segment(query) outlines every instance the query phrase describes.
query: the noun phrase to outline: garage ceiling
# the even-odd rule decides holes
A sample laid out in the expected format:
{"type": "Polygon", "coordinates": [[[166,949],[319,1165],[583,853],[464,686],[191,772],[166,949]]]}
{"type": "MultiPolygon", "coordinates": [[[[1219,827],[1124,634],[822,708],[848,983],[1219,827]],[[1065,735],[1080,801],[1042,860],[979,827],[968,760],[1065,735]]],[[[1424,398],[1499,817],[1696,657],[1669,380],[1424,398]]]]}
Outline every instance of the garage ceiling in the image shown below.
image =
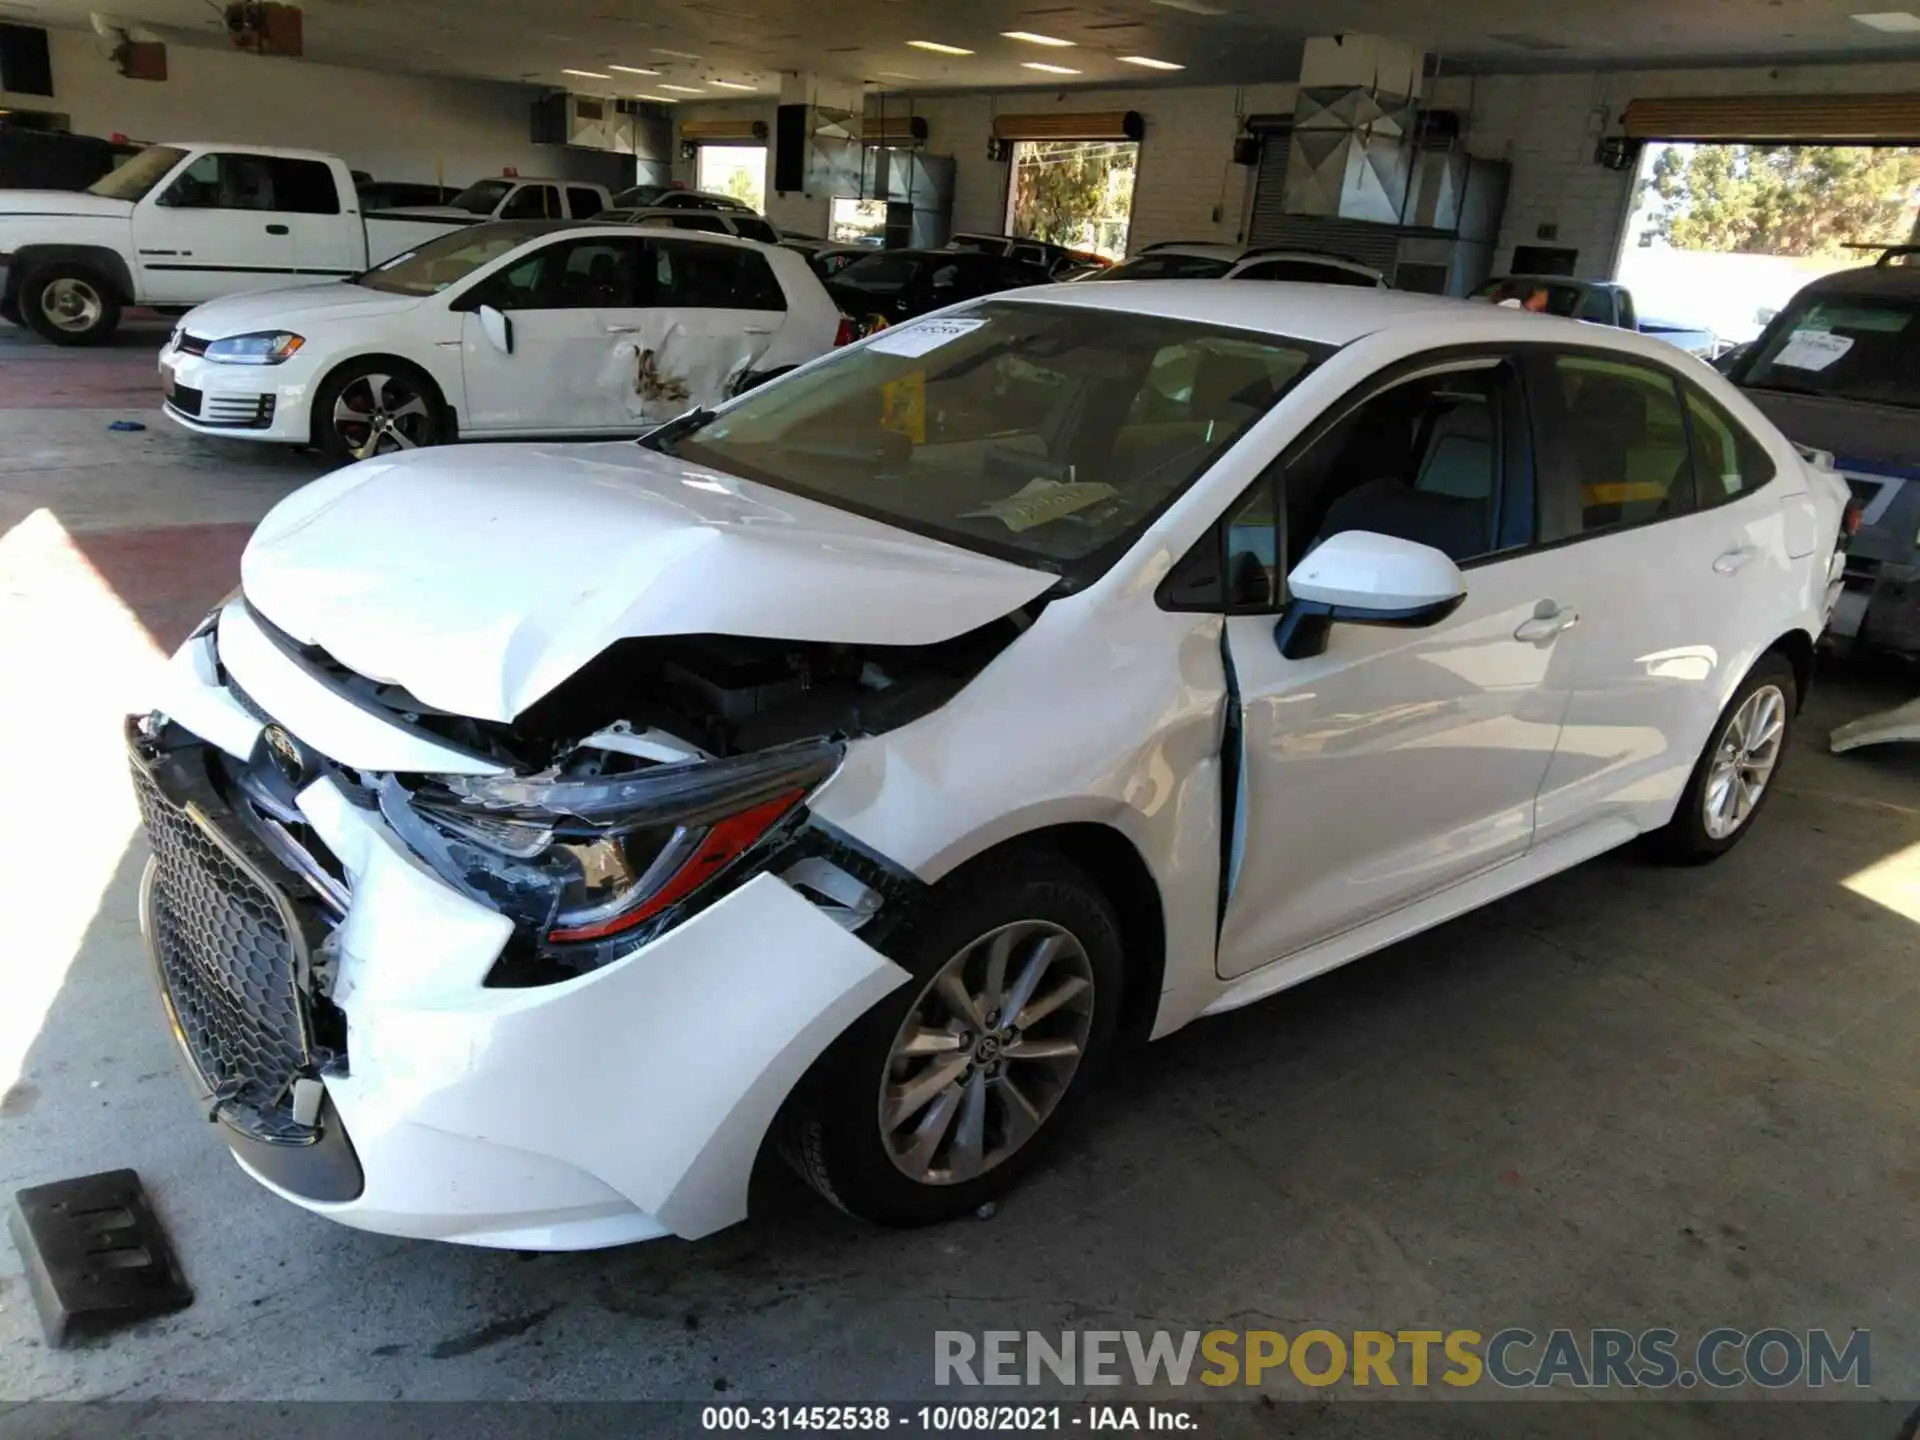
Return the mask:
{"type": "MultiPolygon", "coordinates": [[[[1887,33],[1849,18],[1862,0],[1346,0],[1111,0],[1093,4],[1056,0],[864,0],[306,0],[304,29],[308,59],[397,71],[544,83],[599,93],[650,94],[682,102],[776,93],[780,71],[808,70],[900,89],[1041,87],[1148,82],[1247,83],[1295,78],[1301,39],[1345,30],[1398,36],[1417,42],[1448,65],[1483,70],[1617,67],[1726,61],[1903,58],[1920,55],[1920,33],[1887,33]],[[1073,42],[1071,49],[1003,39],[1006,30],[1026,30],[1073,42]],[[1132,54],[1173,62],[1184,70],[1159,72],[1121,61],[1132,54]],[[933,41],[975,52],[958,57],[910,47],[909,40],[933,41]],[[608,82],[567,74],[568,68],[607,74],[608,82]],[[657,70],[649,77],[609,66],[657,70]]],[[[222,43],[217,0],[0,0],[0,19],[85,28],[96,5],[120,23],[144,24],[175,43],[222,43]]],[[[1893,0],[1863,0],[1869,11],[1893,0]]]]}

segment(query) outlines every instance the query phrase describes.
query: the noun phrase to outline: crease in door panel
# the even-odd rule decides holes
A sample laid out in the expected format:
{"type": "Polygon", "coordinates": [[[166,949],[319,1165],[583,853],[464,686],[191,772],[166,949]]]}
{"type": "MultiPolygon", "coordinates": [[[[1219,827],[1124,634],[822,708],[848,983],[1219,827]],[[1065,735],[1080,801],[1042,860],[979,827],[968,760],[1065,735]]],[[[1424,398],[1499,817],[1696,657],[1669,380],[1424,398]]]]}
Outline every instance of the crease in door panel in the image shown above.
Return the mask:
{"type": "Polygon", "coordinates": [[[1220,626],[1220,647],[1226,694],[1220,754],[1220,875],[1216,940],[1223,934],[1226,916],[1244,856],[1247,806],[1245,732],[1240,693],[1229,640],[1229,626],[1220,626]]]}

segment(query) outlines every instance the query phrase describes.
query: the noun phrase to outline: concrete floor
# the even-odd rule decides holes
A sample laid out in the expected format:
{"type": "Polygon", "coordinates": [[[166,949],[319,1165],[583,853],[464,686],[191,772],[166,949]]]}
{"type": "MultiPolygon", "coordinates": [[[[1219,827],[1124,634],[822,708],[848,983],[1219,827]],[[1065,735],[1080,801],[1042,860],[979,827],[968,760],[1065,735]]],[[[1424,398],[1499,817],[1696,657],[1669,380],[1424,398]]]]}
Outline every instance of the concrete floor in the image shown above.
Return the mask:
{"type": "Polygon", "coordinates": [[[1825,754],[1831,725],[1908,697],[1913,678],[1833,668],[1815,693],[1769,813],[1738,853],[1702,871],[1662,871],[1617,854],[1253,1009],[1192,1027],[1122,1067],[1082,1131],[991,1219],[913,1233],[874,1232],[837,1215],[771,1165],[754,1220],[709,1240],[576,1255],[520,1256],[380,1238],[339,1228],[276,1200],[242,1176],[190,1102],[139,951],[133,900],[141,861],[115,728],[148,666],[230,585],[246,526],[317,467],[305,456],[199,441],[169,427],[152,405],[152,331],[104,354],[55,351],[0,330],[0,790],[10,820],[0,844],[0,1190],[127,1165],[144,1175],[199,1295],[193,1308],[78,1350],[45,1349],[14,1255],[0,1239],[0,1398],[902,1398],[931,1395],[934,1329],[1569,1327],[1871,1327],[1879,1397],[1920,1397],[1920,748],[1825,754]],[[123,416],[150,428],[110,434],[123,416]]]}

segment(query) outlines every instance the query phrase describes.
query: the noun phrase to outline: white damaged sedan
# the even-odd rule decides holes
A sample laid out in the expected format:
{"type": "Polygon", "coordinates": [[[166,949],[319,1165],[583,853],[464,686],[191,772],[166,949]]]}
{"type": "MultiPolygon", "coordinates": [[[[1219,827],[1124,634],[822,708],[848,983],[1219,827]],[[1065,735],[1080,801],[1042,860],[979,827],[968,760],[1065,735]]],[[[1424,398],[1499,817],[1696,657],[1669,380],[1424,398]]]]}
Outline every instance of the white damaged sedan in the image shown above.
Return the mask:
{"type": "Polygon", "coordinates": [[[283,1197],[355,1227],[483,1245],[556,1250],[707,1233],[744,1217],[754,1162],[776,1145],[829,1200],[879,1223],[919,1223],[967,1213],[1044,1155],[1118,1048],[1263,997],[1633,839],[1682,862],[1713,858],[1742,838],[1772,791],[1839,575],[1844,488],[1720,378],[1657,340],[1452,302],[1314,286],[1152,282],[1021,291],[898,327],[628,445],[471,448],[380,457],[324,477],[278,505],[250,541],[238,592],[183,645],[153,712],[129,720],[128,740],[151,848],[141,918],[179,1046],[240,1164],[283,1197]]]}

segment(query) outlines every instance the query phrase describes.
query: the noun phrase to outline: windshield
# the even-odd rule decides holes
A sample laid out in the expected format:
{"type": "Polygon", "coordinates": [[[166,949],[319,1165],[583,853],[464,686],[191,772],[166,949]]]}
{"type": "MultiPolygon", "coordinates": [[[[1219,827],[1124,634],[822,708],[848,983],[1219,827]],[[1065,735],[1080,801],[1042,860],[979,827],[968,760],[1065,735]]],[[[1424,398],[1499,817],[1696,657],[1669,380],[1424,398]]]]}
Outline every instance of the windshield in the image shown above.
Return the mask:
{"type": "Polygon", "coordinates": [[[499,179],[477,181],[447,202],[451,207],[478,215],[491,215],[512,188],[512,181],[499,179]]]}
{"type": "Polygon", "coordinates": [[[1510,277],[1486,282],[1473,292],[1475,298],[1501,303],[1513,303],[1526,310],[1606,324],[1614,319],[1610,292],[1594,286],[1535,277],[1510,277]]]}
{"type": "Polygon", "coordinates": [[[1088,275],[1087,280],[1130,280],[1192,278],[1220,278],[1229,270],[1232,262],[1219,258],[1179,254],[1151,253],[1088,275]]]}
{"type": "Polygon", "coordinates": [[[669,192],[670,187],[656,184],[644,184],[628,188],[617,193],[613,198],[613,206],[621,208],[642,208],[655,205],[661,197],[669,192]]]}
{"type": "Polygon", "coordinates": [[[171,146],[156,145],[144,148],[88,187],[88,193],[101,197],[136,202],[142,199],[171,171],[187,152],[171,146]]]}
{"type": "Polygon", "coordinates": [[[1733,378],[1745,387],[1920,409],[1920,296],[1824,294],[1797,298],[1764,337],[1750,349],[1733,378]]]}
{"type": "Polygon", "coordinates": [[[504,224],[460,228],[390,260],[355,277],[354,284],[391,293],[420,296],[437,293],[517,248],[542,230],[530,230],[522,225],[504,224]]]}
{"type": "Polygon", "coordinates": [[[677,424],[643,442],[673,455],[959,545],[1076,578],[1109,565],[1146,525],[1277,401],[1330,348],[1293,339],[1088,307],[992,301],[902,325],[787,381],[751,392],[722,412],[677,424]]]}

